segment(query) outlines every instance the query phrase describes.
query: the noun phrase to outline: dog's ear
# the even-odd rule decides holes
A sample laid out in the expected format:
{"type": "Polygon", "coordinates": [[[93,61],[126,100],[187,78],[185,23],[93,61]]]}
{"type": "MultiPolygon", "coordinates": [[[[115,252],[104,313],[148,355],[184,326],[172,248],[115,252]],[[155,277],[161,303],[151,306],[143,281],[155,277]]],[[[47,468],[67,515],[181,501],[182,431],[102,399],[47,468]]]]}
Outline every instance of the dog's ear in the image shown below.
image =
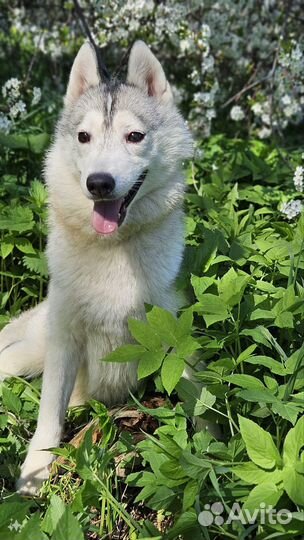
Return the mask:
{"type": "Polygon", "coordinates": [[[68,106],[73,105],[76,101],[89,87],[98,85],[100,81],[99,79],[96,59],[95,52],[89,42],[85,42],[80,49],[75,59],[71,71],[64,103],[68,106]]]}
{"type": "Polygon", "coordinates": [[[173,98],[171,89],[167,80],[163,69],[160,63],[153,54],[147,45],[142,41],[136,41],[131,49],[128,66],[127,82],[140,88],[146,92],[149,96],[153,96],[163,103],[169,103],[173,98]]]}

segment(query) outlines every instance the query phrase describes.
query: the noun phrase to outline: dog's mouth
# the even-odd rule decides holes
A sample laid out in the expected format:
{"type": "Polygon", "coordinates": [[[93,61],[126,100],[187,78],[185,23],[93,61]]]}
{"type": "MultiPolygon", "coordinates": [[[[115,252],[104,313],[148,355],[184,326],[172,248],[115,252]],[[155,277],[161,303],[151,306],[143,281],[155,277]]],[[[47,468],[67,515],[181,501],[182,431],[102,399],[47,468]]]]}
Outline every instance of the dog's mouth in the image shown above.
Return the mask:
{"type": "Polygon", "coordinates": [[[113,234],[123,223],[127,214],[127,210],[143,183],[147,174],[148,170],[145,170],[138,178],[129,191],[126,196],[119,199],[111,200],[103,200],[95,201],[94,204],[92,218],[92,226],[97,233],[103,235],[113,234]]]}

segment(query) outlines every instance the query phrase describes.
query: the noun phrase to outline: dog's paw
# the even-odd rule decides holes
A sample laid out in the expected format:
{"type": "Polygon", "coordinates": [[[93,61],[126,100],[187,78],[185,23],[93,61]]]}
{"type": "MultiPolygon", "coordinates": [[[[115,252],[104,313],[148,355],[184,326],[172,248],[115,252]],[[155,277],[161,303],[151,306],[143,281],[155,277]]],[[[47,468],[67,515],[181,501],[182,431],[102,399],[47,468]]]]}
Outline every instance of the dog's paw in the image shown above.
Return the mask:
{"type": "Polygon", "coordinates": [[[25,477],[21,476],[20,477],[16,484],[16,489],[18,493],[22,495],[33,496],[38,496],[42,485],[44,481],[48,478],[48,474],[44,475],[46,476],[41,477],[36,475],[30,476],[25,477]]]}
{"type": "Polygon", "coordinates": [[[35,451],[28,455],[22,467],[20,477],[16,484],[17,492],[23,495],[37,496],[44,481],[48,479],[50,471],[50,466],[53,460],[53,455],[49,453],[51,452],[35,451]]]}

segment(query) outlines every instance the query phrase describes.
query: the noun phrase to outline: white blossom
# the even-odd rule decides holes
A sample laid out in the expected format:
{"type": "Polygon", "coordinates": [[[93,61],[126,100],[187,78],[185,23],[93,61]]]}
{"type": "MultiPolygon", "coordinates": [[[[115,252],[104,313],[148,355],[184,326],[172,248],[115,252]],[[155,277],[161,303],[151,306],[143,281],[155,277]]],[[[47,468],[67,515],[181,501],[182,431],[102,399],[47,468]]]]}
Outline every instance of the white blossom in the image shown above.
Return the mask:
{"type": "Polygon", "coordinates": [[[270,137],[271,133],[271,129],[269,127],[264,126],[256,132],[258,133],[257,134],[260,139],[265,139],[269,137],[270,137]]]}
{"type": "Polygon", "coordinates": [[[214,108],[210,108],[206,110],[206,113],[205,113],[208,120],[211,120],[216,117],[216,110],[214,108]]]}
{"type": "Polygon", "coordinates": [[[304,170],[303,166],[297,166],[294,174],[293,180],[295,188],[297,191],[302,192],[303,190],[303,180],[304,170]]]}
{"type": "Polygon", "coordinates": [[[208,92],[196,92],[193,97],[196,102],[200,103],[200,102],[205,106],[207,106],[213,104],[214,100],[212,93],[208,92]]]}
{"type": "Polygon", "coordinates": [[[20,95],[20,90],[21,82],[19,79],[15,78],[9,78],[2,87],[2,94],[4,98],[8,99],[9,102],[15,101],[20,95]]]}
{"type": "Polygon", "coordinates": [[[203,23],[201,27],[201,31],[203,39],[209,40],[208,39],[210,38],[211,34],[211,30],[209,25],[204,23],[203,23]]]}
{"type": "Polygon", "coordinates": [[[285,94],[281,99],[282,104],[285,105],[290,105],[291,103],[291,96],[287,94],[285,94]]]}
{"type": "MultiPolygon", "coordinates": [[[[240,109],[231,108],[231,118],[238,122],[250,114],[250,129],[262,138],[269,137],[272,129],[282,130],[291,125],[300,123],[304,117],[304,68],[303,39],[300,21],[303,9],[301,0],[294,0],[288,21],[288,35],[283,35],[285,0],[263,0],[260,4],[252,0],[236,2],[230,0],[209,2],[196,0],[191,2],[144,0],[111,0],[107,2],[96,2],[92,0],[81,4],[96,42],[103,46],[112,43],[113,55],[117,54],[115,45],[122,41],[132,43],[141,28],[145,28],[147,41],[158,54],[166,69],[172,82],[176,85],[185,104],[193,99],[193,94],[201,94],[201,99],[196,99],[189,115],[190,125],[202,135],[209,135],[212,125],[212,119],[220,106],[245,87],[248,79],[254,84],[250,92],[244,92],[237,102],[240,109]],[[180,67],[190,74],[188,78],[179,75],[180,67]],[[278,50],[277,62],[272,77],[273,60],[278,50]],[[216,95],[208,96],[217,84],[216,95]],[[178,61],[170,63],[170,54],[178,61]],[[248,111],[247,97],[252,104],[248,111]]],[[[79,26],[67,23],[60,13],[58,6],[54,8],[54,20],[51,26],[46,25],[42,9],[33,10],[29,7],[15,7],[19,3],[13,0],[8,17],[9,29],[27,50],[36,50],[53,58],[74,52],[74,45],[79,39],[79,26]],[[69,40],[65,39],[68,32],[69,40]]],[[[12,78],[3,85],[2,94],[6,101],[7,111],[3,110],[8,117],[10,109],[20,100],[35,106],[39,100],[18,79],[12,78]]],[[[34,71],[31,80],[36,84],[34,71]]]]}
{"type": "Polygon", "coordinates": [[[263,108],[261,103],[257,102],[258,103],[254,103],[251,108],[253,112],[256,116],[261,116],[263,113],[263,108]]]}
{"type": "Polygon", "coordinates": [[[281,207],[281,212],[290,220],[294,218],[302,212],[303,206],[302,202],[299,200],[294,200],[287,203],[283,203],[281,207]]]}
{"type": "Polygon", "coordinates": [[[267,113],[263,113],[261,117],[262,122],[268,126],[269,126],[271,122],[270,116],[271,115],[267,113]]]}
{"type": "Polygon", "coordinates": [[[55,105],[56,104],[52,103],[48,106],[47,110],[50,115],[55,109],[55,105]]]}
{"type": "Polygon", "coordinates": [[[186,38],[179,41],[181,42],[179,43],[181,52],[184,53],[191,49],[191,48],[193,45],[193,39],[192,39],[189,37],[186,38]]]}
{"type": "Polygon", "coordinates": [[[233,121],[240,121],[244,119],[245,118],[245,114],[243,110],[240,106],[236,105],[234,106],[233,106],[230,112],[230,116],[233,121]]]}
{"type": "Polygon", "coordinates": [[[35,86],[34,88],[33,86],[33,96],[31,104],[34,106],[38,104],[40,102],[41,98],[41,90],[40,88],[35,86]]]}
{"type": "Polygon", "coordinates": [[[8,134],[9,133],[11,128],[12,122],[9,118],[2,113],[0,113],[0,131],[6,134],[8,134]]]}
{"type": "Polygon", "coordinates": [[[203,74],[208,72],[209,73],[213,71],[214,70],[215,62],[214,55],[213,57],[210,53],[208,56],[204,56],[203,61],[201,65],[202,72],[203,74]]]}
{"type": "Polygon", "coordinates": [[[12,118],[16,118],[20,113],[21,118],[26,112],[26,105],[24,101],[20,100],[19,100],[11,107],[9,113],[12,118]]]}
{"type": "Polygon", "coordinates": [[[296,44],[295,48],[291,50],[291,59],[297,62],[301,61],[303,58],[303,53],[300,48],[299,44],[296,44]]]}

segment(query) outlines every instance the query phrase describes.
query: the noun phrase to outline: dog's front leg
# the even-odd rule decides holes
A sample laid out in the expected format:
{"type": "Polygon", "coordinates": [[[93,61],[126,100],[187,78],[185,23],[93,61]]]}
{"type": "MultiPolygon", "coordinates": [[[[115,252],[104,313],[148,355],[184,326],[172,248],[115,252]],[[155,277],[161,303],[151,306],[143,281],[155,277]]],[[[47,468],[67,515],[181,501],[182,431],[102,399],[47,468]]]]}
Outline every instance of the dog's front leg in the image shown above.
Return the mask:
{"type": "Polygon", "coordinates": [[[41,400],[37,428],[30,444],[27,456],[21,470],[21,475],[17,483],[17,488],[20,493],[27,494],[36,494],[39,490],[43,481],[48,478],[50,465],[54,458],[53,453],[44,450],[59,445],[64,423],[65,414],[74,385],[79,364],[80,352],[75,338],[68,333],[70,329],[64,332],[62,326],[59,330],[57,321],[55,333],[51,331],[48,342],[48,349],[43,377],[41,400]]]}

